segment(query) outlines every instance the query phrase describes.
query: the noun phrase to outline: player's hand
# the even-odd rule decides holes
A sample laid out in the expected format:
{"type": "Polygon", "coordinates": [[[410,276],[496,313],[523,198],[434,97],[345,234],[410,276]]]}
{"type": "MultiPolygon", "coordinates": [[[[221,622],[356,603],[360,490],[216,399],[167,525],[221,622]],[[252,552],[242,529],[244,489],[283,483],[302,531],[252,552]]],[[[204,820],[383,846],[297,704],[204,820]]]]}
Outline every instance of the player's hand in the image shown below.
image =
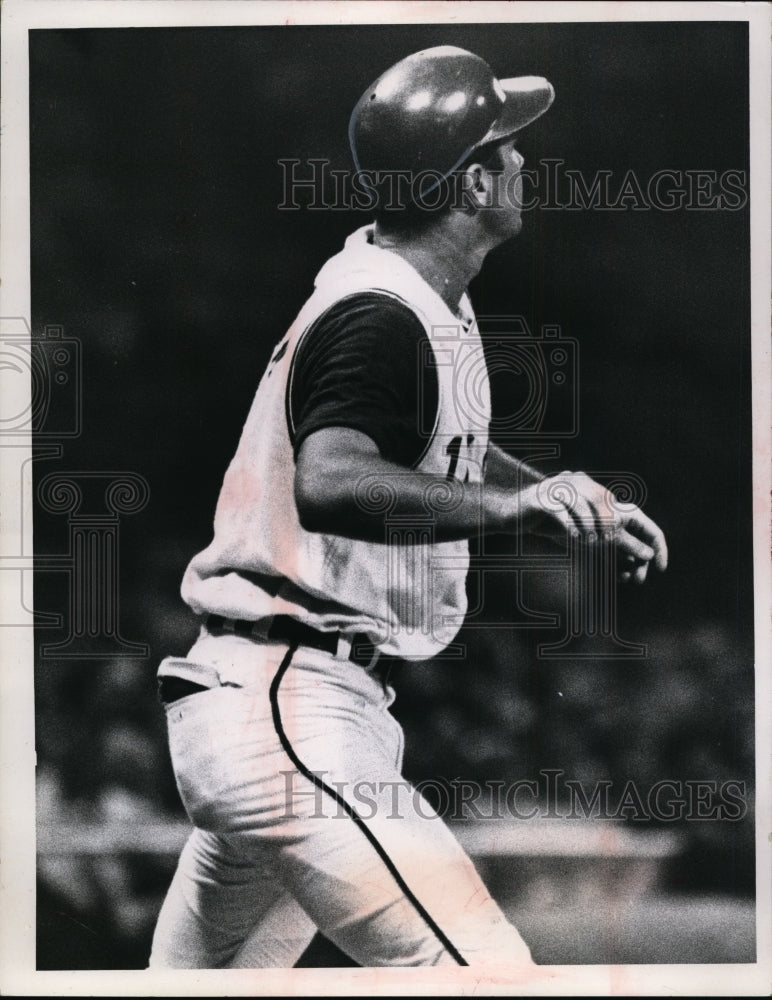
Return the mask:
{"type": "Polygon", "coordinates": [[[582,472],[564,472],[528,487],[521,495],[523,526],[532,533],[560,541],[567,535],[590,545],[595,544],[602,538],[614,542],[622,559],[621,579],[644,583],[650,562],[661,572],[666,568],[668,555],[664,534],[658,526],[634,504],[620,502],[612,492],[582,472]]]}

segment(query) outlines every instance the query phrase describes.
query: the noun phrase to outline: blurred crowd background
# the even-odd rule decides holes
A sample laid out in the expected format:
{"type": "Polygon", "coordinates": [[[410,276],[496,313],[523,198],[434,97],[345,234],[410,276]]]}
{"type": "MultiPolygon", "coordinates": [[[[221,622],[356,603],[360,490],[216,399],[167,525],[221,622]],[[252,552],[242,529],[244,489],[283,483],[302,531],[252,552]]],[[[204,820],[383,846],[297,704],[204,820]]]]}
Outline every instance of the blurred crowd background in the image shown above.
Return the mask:
{"type": "MultiPolygon", "coordinates": [[[[65,443],[62,457],[36,461],[36,481],[50,472],[129,471],[144,477],[151,495],[146,507],[120,522],[119,621],[123,638],[148,645],[149,655],[64,659],[39,655],[35,673],[39,826],[53,832],[89,824],[117,830],[181,821],[153,674],[164,655],[185,653],[198,627],[177,593],[186,561],[209,541],[217,492],[263,366],[305,297],[320,265],[367,216],[351,211],[282,210],[282,159],[327,158],[336,170],[352,169],[346,141],[349,111],[369,82],[406,53],[434,44],[457,44],[483,55],[499,75],[543,74],[556,85],[555,107],[523,137],[526,160],[560,159],[590,179],[600,169],[647,178],[659,170],[747,171],[748,161],[747,29],[742,23],[683,23],[78,30],[33,30],[30,47],[32,327],[37,338],[53,324],[81,344],[83,432],[65,443]]],[[[538,645],[559,639],[560,630],[508,627],[523,590],[530,608],[565,615],[566,580],[554,571],[517,580],[503,569],[486,574],[481,610],[464,630],[465,660],[395,666],[396,712],[407,730],[406,776],[515,781],[553,767],[590,788],[598,780],[647,789],[662,779],[745,782],[748,813],[742,820],[677,822],[680,850],[661,867],[660,892],[750,901],[754,891],[753,780],[754,741],[749,282],[749,209],[727,210],[531,211],[520,238],[493,253],[471,291],[480,315],[522,315],[534,332],[551,323],[579,342],[578,435],[535,443],[560,446],[543,467],[637,473],[647,486],[646,508],[668,534],[672,563],[666,575],[618,592],[619,635],[647,647],[643,659],[619,659],[539,657],[538,645]]],[[[43,968],[142,968],[154,920],[176,860],[171,853],[81,853],[40,852],[38,967],[43,968]]],[[[40,571],[35,582],[36,608],[64,615],[64,627],[38,629],[37,646],[66,639],[69,599],[65,574],[40,571]]],[[[36,554],[67,552],[67,516],[35,509],[36,554]]],[[[499,384],[493,407],[509,414],[515,387],[499,384]]],[[[754,943],[745,938],[733,960],[747,960],[754,943]]],[[[507,554],[507,544],[496,540],[489,552],[507,554]]]]}

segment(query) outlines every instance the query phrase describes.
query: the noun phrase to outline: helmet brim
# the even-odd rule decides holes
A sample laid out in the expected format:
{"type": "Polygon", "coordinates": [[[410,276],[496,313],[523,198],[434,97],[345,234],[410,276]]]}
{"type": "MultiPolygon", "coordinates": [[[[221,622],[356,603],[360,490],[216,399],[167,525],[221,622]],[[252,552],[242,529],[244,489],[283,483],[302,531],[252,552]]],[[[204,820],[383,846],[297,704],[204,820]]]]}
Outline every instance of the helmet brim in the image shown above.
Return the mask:
{"type": "Polygon", "coordinates": [[[548,110],[554,100],[555,92],[551,83],[542,76],[522,76],[513,78],[499,79],[497,83],[503,93],[504,103],[502,110],[486,134],[475,146],[477,147],[506,138],[533,122],[548,110]]]}

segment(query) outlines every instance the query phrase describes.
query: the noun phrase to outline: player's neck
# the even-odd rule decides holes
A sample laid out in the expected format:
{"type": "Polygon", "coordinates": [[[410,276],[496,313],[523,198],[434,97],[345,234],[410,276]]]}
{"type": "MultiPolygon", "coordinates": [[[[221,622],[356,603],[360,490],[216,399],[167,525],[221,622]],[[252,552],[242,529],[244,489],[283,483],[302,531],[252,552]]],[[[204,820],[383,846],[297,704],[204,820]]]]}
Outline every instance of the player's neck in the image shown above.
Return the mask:
{"type": "Polygon", "coordinates": [[[470,281],[477,275],[490,248],[470,228],[456,227],[450,225],[436,227],[416,235],[404,236],[392,233],[382,233],[376,226],[375,245],[396,253],[409,263],[455,314],[470,281]]]}

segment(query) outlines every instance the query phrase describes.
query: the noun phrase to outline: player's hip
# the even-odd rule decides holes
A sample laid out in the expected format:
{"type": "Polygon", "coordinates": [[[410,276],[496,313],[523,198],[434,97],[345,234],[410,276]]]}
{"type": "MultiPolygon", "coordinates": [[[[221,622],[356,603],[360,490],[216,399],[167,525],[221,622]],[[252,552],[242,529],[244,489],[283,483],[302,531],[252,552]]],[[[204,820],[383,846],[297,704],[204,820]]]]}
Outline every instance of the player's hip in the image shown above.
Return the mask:
{"type": "MultiPolygon", "coordinates": [[[[313,772],[319,779],[353,787],[359,782],[391,772],[401,765],[402,729],[387,710],[394,694],[372,679],[357,677],[344,684],[334,671],[325,674],[302,650],[295,650],[276,684],[282,664],[269,657],[256,683],[247,686],[218,685],[180,698],[166,705],[170,752],[180,795],[191,820],[201,828],[224,832],[246,832],[280,828],[281,836],[291,836],[294,821],[323,814],[330,802],[303,770],[313,772]]],[[[359,669],[349,663],[349,673],[359,669]]]]}

